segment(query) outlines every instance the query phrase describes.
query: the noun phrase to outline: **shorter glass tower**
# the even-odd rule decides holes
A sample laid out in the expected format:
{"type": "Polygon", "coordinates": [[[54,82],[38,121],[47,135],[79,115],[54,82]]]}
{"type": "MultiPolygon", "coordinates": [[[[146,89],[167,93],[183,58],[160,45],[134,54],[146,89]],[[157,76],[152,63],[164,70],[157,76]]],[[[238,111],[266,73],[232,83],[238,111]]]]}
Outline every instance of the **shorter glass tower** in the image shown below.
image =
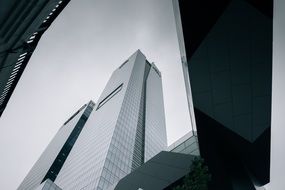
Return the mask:
{"type": "Polygon", "coordinates": [[[48,179],[54,181],[62,167],[71,150],[84,126],[89,116],[95,105],[91,100],[89,103],[84,105],[64,123],[38,160],[34,165],[23,181],[18,188],[18,190],[30,190],[34,189],[40,185],[40,184],[48,179]]]}

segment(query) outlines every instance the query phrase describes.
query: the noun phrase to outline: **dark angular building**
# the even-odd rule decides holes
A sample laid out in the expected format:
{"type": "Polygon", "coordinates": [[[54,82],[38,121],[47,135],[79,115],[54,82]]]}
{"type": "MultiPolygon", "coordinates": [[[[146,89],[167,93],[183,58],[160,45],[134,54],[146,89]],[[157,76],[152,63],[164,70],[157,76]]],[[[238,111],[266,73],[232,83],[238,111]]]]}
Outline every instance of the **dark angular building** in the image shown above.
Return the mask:
{"type": "Polygon", "coordinates": [[[193,107],[201,156],[204,158],[212,175],[212,179],[209,189],[245,189],[250,190],[268,183],[270,179],[270,139],[271,117],[272,75],[272,62],[273,0],[221,0],[217,1],[207,0],[174,0],[173,2],[181,55],[189,101],[193,103],[193,107]]]}
{"type": "Polygon", "coordinates": [[[43,33],[48,29],[51,24],[68,3],[71,0],[20,0],[22,1],[14,0],[1,0],[0,3],[0,72],[0,116],[1,116],[23,72],[43,33]]]}

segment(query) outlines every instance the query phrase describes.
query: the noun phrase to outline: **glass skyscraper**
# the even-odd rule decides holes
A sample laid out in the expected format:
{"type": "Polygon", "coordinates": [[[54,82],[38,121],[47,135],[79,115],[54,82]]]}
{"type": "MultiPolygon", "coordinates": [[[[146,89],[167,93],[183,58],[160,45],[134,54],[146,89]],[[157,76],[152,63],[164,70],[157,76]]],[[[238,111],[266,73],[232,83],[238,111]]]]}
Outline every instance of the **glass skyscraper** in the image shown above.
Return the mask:
{"type": "Polygon", "coordinates": [[[135,169],[150,158],[166,148],[167,143],[166,136],[165,120],[163,99],[161,74],[154,64],[149,63],[143,54],[138,50],[118,68],[113,73],[98,101],[83,130],[55,181],[56,184],[63,189],[79,189],[83,190],[96,189],[106,189],[111,185],[117,182],[123,177],[135,169]]]}
{"type": "MultiPolygon", "coordinates": [[[[107,189],[161,151],[166,149],[167,145],[164,109],[162,87],[161,73],[153,63],[149,63],[139,49],[118,68],[113,73],[88,119],[84,125],[81,132],[66,159],[59,169],[52,169],[49,174],[56,171],[56,175],[51,175],[45,174],[40,177],[43,182],[46,179],[51,179],[56,185],[64,190],[85,190],[94,189],[98,190],[107,189]]],[[[42,170],[42,164],[38,164],[38,170],[42,170]]],[[[61,143],[66,140],[61,139],[61,143]]]]}
{"type": "Polygon", "coordinates": [[[84,105],[64,123],[47,147],[38,160],[34,165],[28,174],[18,188],[20,190],[30,190],[34,189],[47,179],[54,181],[62,167],[78,137],[95,104],[91,100],[89,103],[84,105]]]}

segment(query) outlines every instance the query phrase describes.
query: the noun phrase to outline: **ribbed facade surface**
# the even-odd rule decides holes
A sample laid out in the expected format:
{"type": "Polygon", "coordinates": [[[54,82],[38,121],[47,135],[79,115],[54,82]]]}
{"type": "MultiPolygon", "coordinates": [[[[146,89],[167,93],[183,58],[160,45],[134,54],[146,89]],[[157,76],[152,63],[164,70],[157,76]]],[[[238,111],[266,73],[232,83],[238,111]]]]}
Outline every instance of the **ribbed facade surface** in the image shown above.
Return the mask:
{"type": "Polygon", "coordinates": [[[81,107],[71,118],[67,120],[64,124],[59,130],[40,157],[34,165],[18,188],[18,190],[30,190],[34,189],[47,179],[51,179],[53,182],[56,177],[62,166],[65,160],[73,146],[92,110],[94,105],[94,104],[91,100],[90,103],[81,107]]]}
{"type": "Polygon", "coordinates": [[[0,3],[0,72],[0,118],[12,94],[34,51],[42,35],[48,28],[69,2],[71,0],[24,0],[20,1],[16,0],[1,0],[0,3]]]}
{"type": "Polygon", "coordinates": [[[147,160],[166,148],[166,135],[165,120],[162,91],[161,75],[155,65],[148,62],[143,54],[138,50],[126,61],[117,69],[113,73],[98,101],[95,107],[63,167],[55,181],[56,184],[63,189],[98,190],[106,189],[134,170],[147,160]]]}

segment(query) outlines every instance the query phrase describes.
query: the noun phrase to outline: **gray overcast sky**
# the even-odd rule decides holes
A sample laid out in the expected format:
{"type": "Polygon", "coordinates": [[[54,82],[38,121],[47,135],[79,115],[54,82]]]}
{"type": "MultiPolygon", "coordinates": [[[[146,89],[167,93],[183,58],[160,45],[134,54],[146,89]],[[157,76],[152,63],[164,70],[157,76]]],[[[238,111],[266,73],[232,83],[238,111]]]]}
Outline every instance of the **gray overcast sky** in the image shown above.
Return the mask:
{"type": "Polygon", "coordinates": [[[188,112],[177,38],[171,0],[72,0],[42,37],[14,92],[7,107],[0,120],[1,131],[0,136],[0,187],[5,190],[16,189],[60,127],[74,112],[91,99],[96,102],[113,71],[133,53],[138,49],[142,51],[150,62],[154,62],[162,73],[168,141],[169,145],[190,130],[190,121],[188,112]]]}

